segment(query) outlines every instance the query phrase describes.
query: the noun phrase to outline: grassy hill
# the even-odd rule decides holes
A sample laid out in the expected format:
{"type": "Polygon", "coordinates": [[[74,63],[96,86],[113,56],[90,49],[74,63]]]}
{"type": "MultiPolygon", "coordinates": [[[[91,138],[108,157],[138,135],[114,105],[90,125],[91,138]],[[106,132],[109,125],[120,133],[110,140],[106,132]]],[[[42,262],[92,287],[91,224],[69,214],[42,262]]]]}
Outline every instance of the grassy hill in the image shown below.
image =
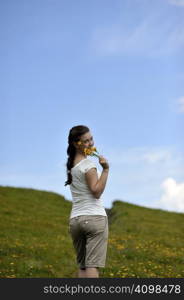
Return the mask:
{"type": "MultiPolygon", "coordinates": [[[[8,277],[12,278],[17,277],[36,277],[69,278],[76,277],[76,270],[75,255],[71,239],[68,230],[68,220],[72,204],[60,195],[55,193],[31,189],[8,187],[0,187],[0,277],[8,277]]],[[[111,209],[107,211],[109,218],[109,239],[106,268],[100,270],[100,277],[136,277],[140,278],[153,277],[184,277],[184,214],[180,213],[174,213],[142,207],[119,201],[114,201],[111,209]]]]}

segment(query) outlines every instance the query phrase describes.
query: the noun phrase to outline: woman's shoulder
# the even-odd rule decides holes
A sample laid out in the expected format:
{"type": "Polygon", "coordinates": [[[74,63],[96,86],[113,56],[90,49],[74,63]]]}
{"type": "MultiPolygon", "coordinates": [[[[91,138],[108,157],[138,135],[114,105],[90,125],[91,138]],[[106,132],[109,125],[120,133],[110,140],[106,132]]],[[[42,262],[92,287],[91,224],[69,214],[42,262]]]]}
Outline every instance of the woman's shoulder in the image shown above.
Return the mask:
{"type": "Polygon", "coordinates": [[[87,169],[88,171],[88,169],[93,167],[96,168],[97,168],[95,162],[88,158],[86,158],[82,160],[73,167],[72,169],[77,171],[78,170],[83,171],[81,172],[86,172],[87,169]]]}
{"type": "Polygon", "coordinates": [[[80,161],[82,165],[83,163],[84,165],[87,164],[95,164],[95,163],[92,159],[88,158],[84,158],[86,159],[83,159],[80,161]]]}
{"type": "Polygon", "coordinates": [[[97,167],[95,163],[95,162],[90,159],[87,158],[82,166],[81,165],[83,172],[84,170],[84,174],[85,173],[92,168],[96,168],[97,170],[97,167]]]}
{"type": "Polygon", "coordinates": [[[86,158],[84,162],[84,164],[88,164],[86,165],[91,164],[92,164],[96,165],[94,161],[92,159],[88,158],[86,158]]]}
{"type": "Polygon", "coordinates": [[[72,169],[72,170],[77,169],[83,169],[89,166],[96,166],[94,162],[90,159],[88,158],[84,158],[86,159],[83,159],[77,162],[77,160],[75,163],[73,168],[72,169]]]}

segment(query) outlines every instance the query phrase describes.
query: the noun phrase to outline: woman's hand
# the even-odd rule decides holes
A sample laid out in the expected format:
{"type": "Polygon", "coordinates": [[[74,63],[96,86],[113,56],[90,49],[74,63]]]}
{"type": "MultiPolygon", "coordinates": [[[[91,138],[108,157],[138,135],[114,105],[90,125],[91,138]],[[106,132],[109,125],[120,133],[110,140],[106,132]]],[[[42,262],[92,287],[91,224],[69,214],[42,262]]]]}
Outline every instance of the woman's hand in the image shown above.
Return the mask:
{"type": "Polygon", "coordinates": [[[106,170],[104,169],[109,169],[109,165],[107,160],[102,156],[100,154],[99,158],[99,162],[103,169],[106,170]]]}

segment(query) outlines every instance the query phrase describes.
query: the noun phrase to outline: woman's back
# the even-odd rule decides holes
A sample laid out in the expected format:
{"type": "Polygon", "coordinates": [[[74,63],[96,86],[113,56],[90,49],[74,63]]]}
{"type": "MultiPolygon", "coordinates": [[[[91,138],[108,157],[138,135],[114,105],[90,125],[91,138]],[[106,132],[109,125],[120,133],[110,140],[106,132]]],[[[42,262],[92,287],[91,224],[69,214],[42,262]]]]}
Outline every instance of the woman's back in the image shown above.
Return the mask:
{"type": "Polygon", "coordinates": [[[96,166],[94,162],[87,158],[85,158],[76,163],[73,168],[71,168],[72,179],[72,183],[70,184],[70,188],[72,196],[73,203],[72,210],[70,216],[70,218],[81,215],[101,215],[106,216],[106,213],[103,205],[103,201],[100,197],[100,199],[96,199],[90,190],[88,186],[86,181],[85,174],[87,172],[92,168],[93,168],[97,169],[98,178],[99,178],[101,174],[99,171],[96,166]]]}

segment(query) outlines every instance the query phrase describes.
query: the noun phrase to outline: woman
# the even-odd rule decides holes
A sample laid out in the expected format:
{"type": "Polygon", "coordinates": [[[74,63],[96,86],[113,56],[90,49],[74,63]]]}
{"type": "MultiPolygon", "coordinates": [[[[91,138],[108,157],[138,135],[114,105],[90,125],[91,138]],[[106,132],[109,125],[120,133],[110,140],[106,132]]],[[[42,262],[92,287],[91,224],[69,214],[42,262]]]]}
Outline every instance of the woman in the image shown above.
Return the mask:
{"type": "Polygon", "coordinates": [[[71,128],[68,138],[68,149],[67,147],[68,160],[66,165],[68,178],[65,184],[66,187],[69,183],[73,202],[69,220],[69,228],[77,258],[77,263],[79,266],[78,277],[99,277],[99,267],[105,267],[108,237],[108,218],[104,207],[103,206],[103,200],[100,198],[105,188],[109,171],[109,165],[107,161],[103,156],[99,156],[99,162],[103,169],[101,173],[99,171],[94,162],[87,158],[84,149],[89,149],[94,146],[93,138],[88,127],[81,125],[71,128]]]}

